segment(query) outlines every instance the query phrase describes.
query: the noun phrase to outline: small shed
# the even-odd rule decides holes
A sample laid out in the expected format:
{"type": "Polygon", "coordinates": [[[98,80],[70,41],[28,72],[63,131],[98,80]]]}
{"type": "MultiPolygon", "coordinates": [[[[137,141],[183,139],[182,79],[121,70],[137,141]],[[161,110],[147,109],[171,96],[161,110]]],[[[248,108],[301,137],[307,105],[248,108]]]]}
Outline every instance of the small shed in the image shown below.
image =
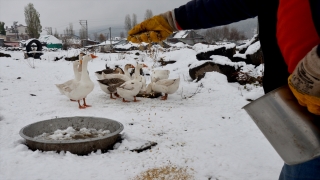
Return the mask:
{"type": "Polygon", "coordinates": [[[46,47],[49,48],[53,48],[62,49],[62,41],[56,38],[55,36],[51,35],[43,35],[39,37],[38,40],[42,43],[46,44],[46,47]]]}
{"type": "Polygon", "coordinates": [[[203,36],[198,34],[193,30],[183,30],[174,33],[167,38],[167,41],[171,43],[183,42],[184,43],[189,45],[193,45],[197,43],[201,43],[205,42],[205,40],[203,36]]]}

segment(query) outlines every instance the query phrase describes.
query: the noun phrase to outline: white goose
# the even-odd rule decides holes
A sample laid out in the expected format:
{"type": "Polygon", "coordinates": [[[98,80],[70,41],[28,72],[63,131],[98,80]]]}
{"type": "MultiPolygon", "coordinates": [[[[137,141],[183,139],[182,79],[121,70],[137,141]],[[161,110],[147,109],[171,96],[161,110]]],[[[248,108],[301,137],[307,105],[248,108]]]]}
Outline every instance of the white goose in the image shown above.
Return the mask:
{"type": "Polygon", "coordinates": [[[102,70],[101,79],[106,79],[117,78],[124,79],[122,80],[127,81],[131,80],[130,73],[128,72],[129,68],[133,68],[135,67],[131,64],[126,64],[124,68],[124,74],[105,74],[102,70]]]}
{"type": "Polygon", "coordinates": [[[168,94],[172,94],[178,90],[180,81],[180,76],[179,78],[173,79],[165,79],[159,80],[155,82],[151,82],[150,85],[149,83],[146,89],[146,93],[150,93],[151,91],[165,93],[165,95],[161,97],[161,100],[167,100],[168,94]]]}
{"type": "Polygon", "coordinates": [[[145,91],[146,89],[146,80],[144,76],[140,74],[140,70],[145,67],[149,67],[147,65],[139,63],[138,62],[135,68],[135,71],[132,77],[133,79],[137,79],[142,82],[142,87],[140,91],[138,92],[142,92],[141,93],[145,91]]]}
{"type": "Polygon", "coordinates": [[[141,81],[137,79],[135,79],[127,81],[120,86],[115,89],[117,89],[117,93],[123,98],[122,101],[125,102],[130,102],[127,100],[130,100],[136,102],[140,101],[141,100],[136,100],[136,95],[138,94],[142,87],[142,83],[141,81]]]}
{"type": "Polygon", "coordinates": [[[80,64],[80,60],[81,61],[84,54],[82,53],[80,53],[79,56],[79,60],[74,61],[73,64],[73,69],[75,78],[67,81],[61,84],[55,84],[56,86],[60,92],[60,93],[65,95],[65,93],[64,89],[67,87],[73,86],[73,84],[79,81],[81,77],[82,69],[82,68],[80,64]]]}
{"type": "Polygon", "coordinates": [[[169,77],[170,71],[168,70],[153,70],[152,74],[151,75],[151,82],[155,82],[162,79],[168,79],[169,77]]]}
{"type": "MultiPolygon", "coordinates": [[[[73,84],[73,87],[70,88],[70,87],[63,89],[66,91],[66,95],[71,99],[78,101],[79,107],[81,109],[88,107],[90,107],[90,105],[87,105],[85,99],[88,94],[91,93],[94,88],[94,84],[91,80],[88,73],[81,73],[81,78],[78,82],[73,84]],[[80,100],[83,100],[84,102],[82,106],[80,104],[80,100]]],[[[88,55],[83,56],[82,64],[82,68],[83,72],[87,72],[87,69],[88,61],[98,57],[92,54],[88,54],[88,55]]]]}

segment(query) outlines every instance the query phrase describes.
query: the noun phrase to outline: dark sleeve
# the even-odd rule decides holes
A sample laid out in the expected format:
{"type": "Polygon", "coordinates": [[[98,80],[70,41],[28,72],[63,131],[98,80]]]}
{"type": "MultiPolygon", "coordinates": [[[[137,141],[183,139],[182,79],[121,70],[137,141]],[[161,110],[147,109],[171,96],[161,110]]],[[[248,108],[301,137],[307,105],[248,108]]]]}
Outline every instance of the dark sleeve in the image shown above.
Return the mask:
{"type": "Polygon", "coordinates": [[[310,1],[310,5],[313,21],[318,35],[320,38],[320,1],[318,0],[310,0],[309,3],[310,1]]]}
{"type": "Polygon", "coordinates": [[[224,25],[243,20],[257,16],[258,12],[257,7],[258,9],[258,0],[192,0],[186,4],[174,9],[175,18],[179,25],[183,29],[203,29],[217,26],[224,25]]]}
{"type": "MultiPolygon", "coordinates": [[[[320,37],[320,1],[318,0],[311,0],[309,1],[310,3],[311,11],[314,24],[316,30],[319,37],[320,37]]],[[[317,52],[319,58],[320,56],[320,43],[317,48],[317,52]]]]}

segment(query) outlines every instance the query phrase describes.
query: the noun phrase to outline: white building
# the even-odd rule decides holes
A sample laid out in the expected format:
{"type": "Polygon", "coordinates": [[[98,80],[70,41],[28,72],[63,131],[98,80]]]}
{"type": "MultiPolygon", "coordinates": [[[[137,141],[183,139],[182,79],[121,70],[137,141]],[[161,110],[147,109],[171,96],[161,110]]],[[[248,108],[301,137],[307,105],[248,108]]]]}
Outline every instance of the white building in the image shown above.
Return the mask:
{"type": "Polygon", "coordinates": [[[27,26],[25,26],[21,24],[18,25],[17,22],[13,22],[15,23],[10,27],[6,26],[5,31],[6,29],[6,37],[7,41],[14,41],[25,40],[29,39],[29,36],[27,30],[27,26]]]}

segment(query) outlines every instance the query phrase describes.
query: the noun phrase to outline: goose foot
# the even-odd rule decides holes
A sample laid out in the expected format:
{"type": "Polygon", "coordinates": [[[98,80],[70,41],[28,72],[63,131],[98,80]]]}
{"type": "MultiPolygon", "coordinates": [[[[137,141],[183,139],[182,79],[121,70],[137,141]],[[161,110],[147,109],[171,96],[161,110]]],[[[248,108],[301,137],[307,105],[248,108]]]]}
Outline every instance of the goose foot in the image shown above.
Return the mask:
{"type": "Polygon", "coordinates": [[[114,93],[115,96],[119,98],[120,96],[116,93],[118,92],[114,93]]]}
{"type": "Polygon", "coordinates": [[[86,107],[93,107],[91,105],[87,105],[84,97],[83,99],[84,103],[83,106],[86,107]]]}
{"type": "Polygon", "coordinates": [[[123,102],[131,102],[129,101],[128,101],[123,98],[122,101],[123,102]]]}
{"type": "Polygon", "coordinates": [[[135,96],[134,97],[134,102],[139,102],[141,100],[137,100],[135,96]]]}
{"type": "Polygon", "coordinates": [[[167,100],[167,98],[168,94],[165,94],[165,96],[163,96],[162,95],[161,100],[167,100]]]}
{"type": "Polygon", "coordinates": [[[80,100],[78,100],[79,109],[85,109],[86,107],[85,106],[81,106],[80,104],[80,100]]]}
{"type": "Polygon", "coordinates": [[[110,95],[110,99],[117,99],[112,96],[112,92],[110,95]]]}

